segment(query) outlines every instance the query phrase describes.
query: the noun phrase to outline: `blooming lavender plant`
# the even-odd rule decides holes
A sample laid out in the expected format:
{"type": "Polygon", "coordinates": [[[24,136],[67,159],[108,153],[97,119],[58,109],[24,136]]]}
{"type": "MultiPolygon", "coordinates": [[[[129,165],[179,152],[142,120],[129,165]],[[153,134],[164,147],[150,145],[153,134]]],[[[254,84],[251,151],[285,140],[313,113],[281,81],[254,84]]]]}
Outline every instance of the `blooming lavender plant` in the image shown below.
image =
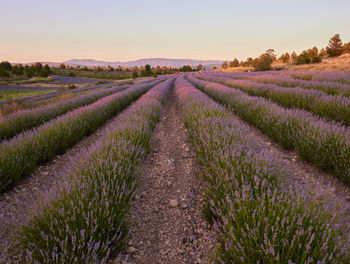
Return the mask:
{"type": "Polygon", "coordinates": [[[297,79],[307,80],[326,81],[337,82],[350,85],[350,74],[349,72],[335,71],[308,71],[304,72],[296,71],[294,72],[288,72],[288,74],[297,79]]]}
{"type": "MultiPolygon", "coordinates": [[[[92,103],[104,97],[124,90],[130,87],[130,85],[123,86],[115,86],[111,88],[72,98],[52,104],[42,106],[31,109],[28,109],[13,113],[7,116],[0,119],[0,140],[5,139],[9,139],[20,133],[24,131],[40,125],[56,117],[64,114],[70,111],[75,109],[92,103]]],[[[154,84],[158,81],[153,81],[154,84]]]]}
{"type": "Polygon", "coordinates": [[[58,116],[66,113],[76,108],[90,104],[104,97],[120,91],[125,90],[128,86],[118,87],[105,91],[100,91],[78,97],[73,98],[65,100],[61,102],[30,109],[28,109],[13,113],[1,119],[0,120],[0,140],[5,139],[9,139],[18,134],[28,129],[41,125],[46,122],[58,116]]]}
{"type": "Polygon", "coordinates": [[[292,87],[301,87],[306,89],[310,89],[319,90],[324,92],[330,95],[342,95],[348,97],[350,96],[350,85],[337,82],[328,81],[324,80],[325,81],[319,81],[299,79],[292,78],[289,74],[292,74],[288,72],[279,73],[269,72],[267,73],[242,73],[238,75],[236,73],[220,74],[222,76],[237,78],[249,79],[265,83],[273,83],[281,86],[292,87]]]}
{"type": "Polygon", "coordinates": [[[178,97],[190,138],[195,150],[197,159],[208,186],[206,197],[210,215],[216,223],[220,231],[220,245],[216,254],[215,262],[220,263],[346,263],[348,259],[341,235],[341,227],[333,224],[339,221],[339,213],[324,206],[316,200],[310,199],[304,191],[293,182],[289,182],[285,176],[288,174],[279,160],[263,148],[245,124],[224,108],[211,100],[182,78],[178,78],[175,83],[175,92],[178,97]]]}
{"type": "Polygon", "coordinates": [[[30,221],[23,226],[18,236],[17,244],[19,252],[13,259],[32,263],[106,263],[110,253],[120,249],[124,244],[124,239],[127,234],[127,221],[126,215],[137,181],[138,169],[140,162],[150,150],[150,138],[161,111],[162,101],[164,101],[173,83],[172,78],[152,88],[120,116],[120,121],[116,127],[98,143],[67,177],[68,182],[59,189],[53,190],[51,196],[47,197],[43,204],[35,211],[30,221]]]}
{"type": "Polygon", "coordinates": [[[147,84],[143,84],[135,85],[127,90],[105,97],[90,105],[79,108],[55,119],[37,128],[25,132],[13,138],[9,141],[3,141],[0,146],[0,191],[4,191],[14,185],[22,178],[26,176],[32,172],[38,164],[51,160],[56,155],[62,153],[67,149],[72,146],[85,136],[90,134],[106,121],[154,86],[154,82],[147,84]]]}
{"type": "Polygon", "coordinates": [[[304,109],[311,112],[316,115],[324,118],[330,121],[338,121],[347,126],[350,126],[350,99],[342,96],[330,96],[321,91],[315,90],[308,90],[298,87],[291,88],[287,87],[281,87],[277,85],[268,83],[261,83],[250,80],[234,79],[222,77],[219,77],[202,74],[196,76],[201,79],[219,83],[239,89],[253,96],[260,96],[273,101],[283,106],[290,108],[295,108],[304,109]]]}
{"type": "Polygon", "coordinates": [[[250,96],[243,92],[217,83],[213,83],[191,77],[187,78],[194,84],[215,99],[230,107],[232,110],[244,120],[254,125],[274,140],[278,142],[284,147],[288,149],[295,149],[301,157],[312,162],[323,169],[334,172],[336,176],[345,181],[350,183],[350,132],[347,128],[336,123],[327,122],[314,116],[310,113],[302,110],[294,109],[285,109],[270,101],[263,98],[250,96]]]}

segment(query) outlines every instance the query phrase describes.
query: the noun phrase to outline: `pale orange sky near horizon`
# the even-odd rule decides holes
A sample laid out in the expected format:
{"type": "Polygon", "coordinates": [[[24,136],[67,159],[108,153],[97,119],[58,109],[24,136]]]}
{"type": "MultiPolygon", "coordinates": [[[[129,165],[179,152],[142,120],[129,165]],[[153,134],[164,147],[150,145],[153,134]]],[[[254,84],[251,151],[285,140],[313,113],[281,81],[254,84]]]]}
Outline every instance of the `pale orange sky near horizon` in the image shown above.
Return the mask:
{"type": "Polygon", "coordinates": [[[110,0],[96,1],[45,1],[41,0],[25,1],[0,1],[2,9],[0,19],[0,60],[7,60],[11,62],[30,62],[41,61],[60,62],[74,58],[113,61],[123,61],[154,57],[190,59],[215,59],[230,60],[236,57],[240,59],[257,56],[269,48],[274,48],[277,53],[299,51],[316,46],[321,48],[326,46],[330,38],[336,33],[340,34],[344,42],[350,41],[350,1],[341,0],[329,1],[278,1],[273,0],[265,1],[251,0],[245,1],[211,0],[163,1],[158,0],[142,1],[114,1],[110,0]]]}

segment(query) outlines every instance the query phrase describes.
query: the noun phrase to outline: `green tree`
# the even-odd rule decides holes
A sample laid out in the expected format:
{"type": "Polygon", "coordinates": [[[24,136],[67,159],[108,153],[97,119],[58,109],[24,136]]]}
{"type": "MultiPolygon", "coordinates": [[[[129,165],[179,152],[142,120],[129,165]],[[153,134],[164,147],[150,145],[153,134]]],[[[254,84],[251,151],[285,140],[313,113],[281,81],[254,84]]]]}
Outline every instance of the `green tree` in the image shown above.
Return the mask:
{"type": "Polygon", "coordinates": [[[308,64],[310,63],[312,58],[311,57],[309,53],[305,51],[304,51],[298,56],[297,56],[296,60],[296,64],[299,65],[304,64],[308,64]]]}
{"type": "Polygon", "coordinates": [[[343,52],[343,47],[342,42],[340,38],[339,34],[335,34],[329,41],[328,47],[326,48],[327,52],[330,57],[335,57],[340,56],[343,52]]]}
{"type": "Polygon", "coordinates": [[[234,59],[234,60],[229,63],[229,67],[233,68],[234,67],[238,67],[239,66],[239,62],[237,58],[234,59]]]}
{"type": "Polygon", "coordinates": [[[284,62],[288,62],[290,58],[290,57],[289,53],[284,53],[286,54],[282,54],[279,58],[278,60],[280,60],[284,62]]]}
{"type": "Polygon", "coordinates": [[[146,64],[145,67],[145,71],[148,76],[152,74],[151,66],[148,64],[146,64]]]}
{"type": "Polygon", "coordinates": [[[22,65],[16,65],[11,68],[11,73],[15,74],[16,75],[23,75],[24,69],[22,65]]]}
{"type": "Polygon", "coordinates": [[[327,51],[323,48],[319,51],[319,56],[322,57],[326,56],[327,55],[327,51]]]}
{"type": "Polygon", "coordinates": [[[25,67],[25,72],[28,78],[32,78],[35,74],[34,68],[27,65],[25,67]]]}
{"type": "Polygon", "coordinates": [[[265,53],[261,55],[257,58],[253,60],[253,64],[254,70],[259,71],[264,71],[271,70],[271,66],[273,61],[274,61],[275,56],[274,54],[274,50],[270,49],[265,52],[265,53]]]}
{"type": "Polygon", "coordinates": [[[319,56],[314,56],[316,57],[312,57],[311,62],[314,63],[321,63],[322,62],[322,58],[319,56]]]}
{"type": "Polygon", "coordinates": [[[297,56],[297,54],[294,50],[291,55],[291,59],[294,60],[296,60],[297,56]]]}
{"type": "Polygon", "coordinates": [[[201,65],[200,63],[197,67],[197,70],[200,71],[203,69],[202,63],[201,65]]]}
{"type": "Polygon", "coordinates": [[[343,45],[343,52],[346,53],[350,53],[350,42],[346,43],[343,45]]]}
{"type": "Polygon", "coordinates": [[[43,67],[41,63],[39,62],[35,63],[35,65],[34,63],[33,68],[36,73],[41,73],[41,72],[43,69],[43,67]]]}
{"type": "Polygon", "coordinates": [[[318,55],[318,49],[315,45],[312,49],[310,49],[307,51],[311,58],[319,56],[318,55]]]}
{"type": "Polygon", "coordinates": [[[139,77],[139,75],[136,69],[134,69],[132,73],[132,78],[135,79],[139,77]]]}
{"type": "Polygon", "coordinates": [[[61,65],[60,63],[60,69],[66,69],[66,65],[62,63],[61,65]]]}
{"type": "Polygon", "coordinates": [[[247,62],[248,66],[253,66],[253,58],[249,57],[248,59],[247,57],[247,62]]]}
{"type": "Polygon", "coordinates": [[[267,54],[271,57],[271,59],[274,61],[278,60],[277,59],[277,57],[276,57],[274,49],[269,49],[264,53],[267,54]]]}
{"type": "Polygon", "coordinates": [[[229,62],[225,61],[221,64],[221,66],[223,69],[227,69],[228,67],[228,63],[229,62]]]}
{"type": "Polygon", "coordinates": [[[2,61],[0,64],[0,69],[3,69],[5,71],[10,71],[12,67],[12,65],[7,61],[2,61]]]}
{"type": "Polygon", "coordinates": [[[189,65],[185,65],[181,67],[180,68],[180,72],[192,72],[193,70],[191,66],[189,65]]]}
{"type": "Polygon", "coordinates": [[[0,68],[0,77],[10,77],[10,76],[9,72],[2,68],[0,68]]]}
{"type": "Polygon", "coordinates": [[[40,72],[40,76],[44,77],[48,77],[50,75],[51,71],[51,70],[49,66],[49,65],[46,64],[43,68],[44,69],[40,72]]]}

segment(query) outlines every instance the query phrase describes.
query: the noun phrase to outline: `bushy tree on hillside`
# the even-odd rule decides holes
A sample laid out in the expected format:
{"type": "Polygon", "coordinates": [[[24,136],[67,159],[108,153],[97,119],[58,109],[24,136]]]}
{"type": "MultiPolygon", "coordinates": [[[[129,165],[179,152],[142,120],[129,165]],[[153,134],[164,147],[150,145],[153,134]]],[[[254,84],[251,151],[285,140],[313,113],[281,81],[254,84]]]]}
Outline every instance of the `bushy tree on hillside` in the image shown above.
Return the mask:
{"type": "Polygon", "coordinates": [[[327,51],[323,48],[319,51],[319,56],[322,57],[326,56],[327,55],[327,51]]]}
{"type": "Polygon", "coordinates": [[[278,60],[280,60],[284,62],[288,62],[290,60],[290,56],[289,53],[284,53],[286,54],[282,54],[279,58],[278,60]]]}
{"type": "Polygon", "coordinates": [[[297,54],[294,50],[291,55],[291,59],[294,60],[296,60],[297,56],[297,54]]]}
{"type": "Polygon", "coordinates": [[[247,62],[248,66],[253,66],[253,58],[249,57],[248,59],[247,57],[247,62]]]}
{"type": "Polygon", "coordinates": [[[327,52],[330,57],[335,57],[340,56],[343,52],[343,47],[342,42],[340,38],[339,34],[335,34],[329,41],[328,47],[326,48],[327,52]]]}
{"type": "Polygon", "coordinates": [[[266,54],[270,55],[270,56],[272,60],[272,61],[276,61],[277,59],[277,57],[275,53],[274,49],[268,49],[266,52],[266,54]]]}
{"type": "Polygon", "coordinates": [[[318,49],[315,45],[312,49],[310,49],[307,51],[311,58],[319,56],[318,55],[318,49]]]}
{"type": "Polygon", "coordinates": [[[234,67],[238,67],[239,66],[239,62],[236,57],[234,60],[229,63],[229,67],[233,68],[234,67]]]}
{"type": "Polygon", "coordinates": [[[318,56],[314,56],[316,57],[312,57],[311,62],[314,63],[321,63],[322,61],[322,57],[318,56]]]}
{"type": "Polygon", "coordinates": [[[265,52],[265,53],[261,55],[253,61],[253,66],[256,71],[264,71],[271,70],[271,66],[273,61],[274,61],[274,58],[276,58],[274,54],[274,50],[270,49],[265,52]]]}
{"type": "Polygon", "coordinates": [[[308,64],[310,63],[312,58],[311,57],[309,53],[305,51],[304,51],[298,56],[297,56],[296,60],[296,64],[299,65],[304,64],[308,64]]]}
{"type": "Polygon", "coordinates": [[[343,52],[346,53],[350,53],[350,42],[346,43],[343,45],[343,52]]]}
{"type": "Polygon", "coordinates": [[[228,62],[226,61],[224,61],[221,66],[222,66],[223,69],[227,69],[228,67],[228,62]]]}

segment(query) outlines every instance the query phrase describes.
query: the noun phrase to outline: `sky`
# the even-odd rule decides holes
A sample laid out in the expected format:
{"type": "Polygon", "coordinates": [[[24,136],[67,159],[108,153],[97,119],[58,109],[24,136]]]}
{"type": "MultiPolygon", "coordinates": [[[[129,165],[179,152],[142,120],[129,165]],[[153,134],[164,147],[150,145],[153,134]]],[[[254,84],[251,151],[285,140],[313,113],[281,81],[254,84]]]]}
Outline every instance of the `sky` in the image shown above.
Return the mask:
{"type": "Polygon", "coordinates": [[[14,1],[0,0],[0,60],[15,62],[53,61],[60,62],[74,58],[113,61],[124,61],[145,58],[160,57],[164,58],[215,59],[232,60],[233,58],[244,59],[257,56],[272,47],[278,54],[295,51],[298,53],[314,46],[321,48],[327,46],[329,40],[334,34],[339,33],[344,43],[350,41],[350,0],[264,0],[170,0],[18,0],[14,1]]]}

